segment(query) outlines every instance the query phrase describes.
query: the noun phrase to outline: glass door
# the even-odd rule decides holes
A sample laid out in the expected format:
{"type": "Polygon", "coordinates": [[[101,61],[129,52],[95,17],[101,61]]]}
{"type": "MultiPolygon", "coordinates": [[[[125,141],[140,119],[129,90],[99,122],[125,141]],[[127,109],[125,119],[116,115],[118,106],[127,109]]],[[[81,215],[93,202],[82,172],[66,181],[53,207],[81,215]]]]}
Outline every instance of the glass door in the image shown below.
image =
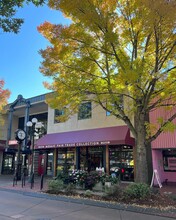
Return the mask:
{"type": "Polygon", "coordinates": [[[47,154],[47,172],[46,170],[47,174],[47,175],[52,176],[53,174],[53,167],[54,169],[53,163],[54,155],[53,157],[53,152],[51,152],[47,154]]]}
{"type": "Polygon", "coordinates": [[[4,156],[3,162],[2,173],[5,174],[13,174],[14,172],[14,156],[15,158],[14,154],[9,154],[5,153],[4,156]]]}

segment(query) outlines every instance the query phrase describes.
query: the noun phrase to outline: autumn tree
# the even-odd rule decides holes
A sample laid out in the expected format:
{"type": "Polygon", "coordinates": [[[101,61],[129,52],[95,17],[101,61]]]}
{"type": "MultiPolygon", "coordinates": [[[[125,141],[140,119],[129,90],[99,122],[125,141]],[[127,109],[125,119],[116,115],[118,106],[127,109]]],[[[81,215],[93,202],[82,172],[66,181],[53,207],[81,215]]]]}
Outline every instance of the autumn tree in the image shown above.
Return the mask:
{"type": "Polygon", "coordinates": [[[56,25],[46,22],[38,28],[39,32],[50,42],[50,46],[40,52],[43,58],[41,67],[41,71],[45,76],[49,76],[53,79],[53,83],[47,86],[55,92],[48,100],[51,107],[61,109],[65,108],[66,115],[74,114],[77,110],[80,103],[88,99],[92,100],[117,118],[123,120],[131,131],[135,139],[135,163],[136,171],[135,182],[148,182],[149,158],[147,152],[151,152],[151,142],[158,137],[160,133],[167,129],[173,129],[176,127],[172,122],[176,115],[174,110],[176,103],[176,2],[163,0],[93,0],[50,0],[49,4],[51,8],[61,11],[65,16],[71,20],[71,25],[65,26],[60,24],[56,25]],[[160,117],[157,121],[156,125],[150,123],[149,117],[149,113],[158,108],[163,108],[169,112],[167,117],[160,117]]]}
{"type": "Polygon", "coordinates": [[[44,0],[0,0],[0,29],[1,29],[5,32],[11,32],[18,33],[19,30],[22,23],[24,22],[23,19],[19,18],[15,18],[15,14],[16,14],[18,8],[22,8],[23,7],[25,3],[29,3],[31,2],[37,6],[38,6],[44,3],[46,1],[44,0]]]}
{"type": "Polygon", "coordinates": [[[7,101],[10,95],[10,91],[8,89],[4,89],[4,81],[2,80],[0,80],[0,123],[2,123],[2,120],[3,122],[1,115],[2,117],[1,113],[3,112],[4,108],[4,107],[7,103],[7,101]]]}

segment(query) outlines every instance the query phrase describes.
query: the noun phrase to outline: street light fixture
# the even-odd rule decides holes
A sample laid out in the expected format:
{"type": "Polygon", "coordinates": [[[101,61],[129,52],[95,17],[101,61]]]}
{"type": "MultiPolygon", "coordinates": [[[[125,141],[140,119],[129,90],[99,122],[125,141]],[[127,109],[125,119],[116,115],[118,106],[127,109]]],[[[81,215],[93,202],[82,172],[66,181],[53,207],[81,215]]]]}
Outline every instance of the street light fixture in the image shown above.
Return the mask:
{"type": "Polygon", "coordinates": [[[32,147],[31,152],[32,150],[31,166],[30,177],[30,182],[33,183],[34,179],[33,181],[34,173],[34,147],[35,141],[34,141],[36,134],[40,133],[39,132],[39,128],[40,130],[42,126],[43,126],[41,122],[38,122],[37,118],[32,118],[32,120],[27,122],[27,124],[26,124],[29,129],[30,127],[30,139],[32,139],[32,147]]]}

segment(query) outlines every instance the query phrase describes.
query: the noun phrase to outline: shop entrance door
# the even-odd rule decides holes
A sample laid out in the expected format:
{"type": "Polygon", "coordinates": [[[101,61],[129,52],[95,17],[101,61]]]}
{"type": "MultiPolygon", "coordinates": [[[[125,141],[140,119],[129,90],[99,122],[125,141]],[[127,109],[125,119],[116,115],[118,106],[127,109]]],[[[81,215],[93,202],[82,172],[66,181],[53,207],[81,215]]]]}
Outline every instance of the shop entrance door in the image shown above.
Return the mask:
{"type": "Polygon", "coordinates": [[[53,176],[53,172],[54,166],[53,162],[54,158],[53,152],[49,152],[51,153],[47,153],[47,169],[46,174],[49,176],[53,176]]]}
{"type": "Polygon", "coordinates": [[[46,154],[39,154],[38,165],[38,173],[39,175],[46,174],[46,154]]]}
{"type": "Polygon", "coordinates": [[[14,159],[15,155],[13,154],[9,154],[5,153],[4,156],[2,168],[2,174],[13,174],[14,172],[14,159]]]}

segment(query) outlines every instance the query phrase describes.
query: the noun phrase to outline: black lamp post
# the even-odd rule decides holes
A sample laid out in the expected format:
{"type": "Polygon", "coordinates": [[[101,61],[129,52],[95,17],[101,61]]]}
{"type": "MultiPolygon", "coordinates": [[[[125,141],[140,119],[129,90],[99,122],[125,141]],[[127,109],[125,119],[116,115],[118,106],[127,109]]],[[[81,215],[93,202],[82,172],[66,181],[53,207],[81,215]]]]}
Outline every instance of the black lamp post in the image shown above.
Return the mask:
{"type": "Polygon", "coordinates": [[[34,181],[33,180],[34,170],[34,151],[35,137],[38,132],[39,134],[39,130],[42,126],[42,123],[40,122],[38,122],[37,118],[32,118],[32,120],[27,122],[27,127],[31,128],[30,129],[30,138],[32,142],[32,147],[31,152],[32,150],[31,166],[30,177],[30,182],[34,181]]]}
{"type": "Polygon", "coordinates": [[[15,134],[15,138],[18,142],[18,150],[17,161],[17,165],[15,170],[16,180],[20,180],[21,178],[21,167],[22,163],[21,158],[21,152],[20,154],[21,149],[21,145],[23,141],[26,137],[26,132],[24,130],[20,129],[16,130],[15,134]]]}

